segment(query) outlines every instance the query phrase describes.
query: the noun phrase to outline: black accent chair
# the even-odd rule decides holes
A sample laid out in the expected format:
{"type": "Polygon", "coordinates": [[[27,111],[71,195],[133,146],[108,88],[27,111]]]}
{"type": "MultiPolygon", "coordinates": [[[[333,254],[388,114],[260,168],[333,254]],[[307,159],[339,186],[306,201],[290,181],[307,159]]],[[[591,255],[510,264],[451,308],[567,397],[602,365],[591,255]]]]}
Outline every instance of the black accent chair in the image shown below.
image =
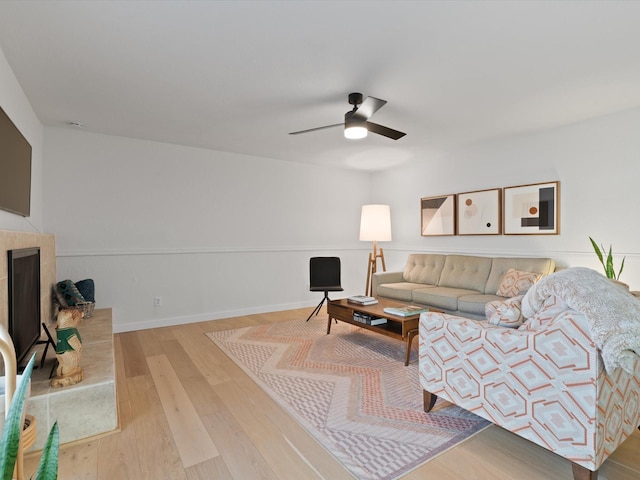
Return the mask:
{"type": "Polygon", "coordinates": [[[312,257],[309,264],[310,278],[310,291],[315,292],[324,292],[324,297],[307,319],[306,322],[313,316],[318,314],[325,301],[329,301],[328,292],[344,291],[341,285],[341,262],[339,257],[312,257]]]}

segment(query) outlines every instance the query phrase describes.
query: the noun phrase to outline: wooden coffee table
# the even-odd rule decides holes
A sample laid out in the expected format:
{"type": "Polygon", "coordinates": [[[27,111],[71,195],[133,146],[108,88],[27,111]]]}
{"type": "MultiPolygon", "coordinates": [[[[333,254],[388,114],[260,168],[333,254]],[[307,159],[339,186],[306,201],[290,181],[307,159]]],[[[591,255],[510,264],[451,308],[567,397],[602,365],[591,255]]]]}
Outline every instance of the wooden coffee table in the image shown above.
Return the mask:
{"type": "MultiPolygon", "coordinates": [[[[411,304],[409,303],[383,299],[379,299],[379,304],[364,306],[351,303],[346,299],[341,299],[328,302],[327,309],[328,315],[327,334],[329,334],[331,328],[332,320],[338,320],[393,338],[406,341],[405,367],[409,364],[410,351],[413,339],[418,333],[419,314],[408,317],[402,317],[385,313],[383,309],[389,307],[402,307],[411,304]],[[353,319],[354,312],[359,312],[377,317],[387,318],[387,323],[375,326],[360,322],[353,319]]],[[[439,312],[439,310],[432,309],[428,310],[439,312]]]]}

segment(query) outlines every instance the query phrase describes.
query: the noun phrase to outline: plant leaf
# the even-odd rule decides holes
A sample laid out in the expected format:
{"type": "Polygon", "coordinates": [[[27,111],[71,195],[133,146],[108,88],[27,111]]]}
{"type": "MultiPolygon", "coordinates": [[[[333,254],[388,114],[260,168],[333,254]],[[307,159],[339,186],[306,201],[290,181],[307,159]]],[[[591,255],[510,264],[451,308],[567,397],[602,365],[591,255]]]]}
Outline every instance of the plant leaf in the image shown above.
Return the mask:
{"type": "Polygon", "coordinates": [[[41,455],[39,466],[35,479],[38,480],[57,480],[58,474],[59,431],[57,420],[52,427],[41,455]]]}
{"type": "Polygon", "coordinates": [[[612,246],[610,244],[610,246],[607,257],[606,266],[606,273],[608,278],[615,278],[615,272],[613,264],[612,246]]]}
{"type": "Polygon", "coordinates": [[[20,437],[23,428],[22,419],[23,407],[25,402],[26,396],[36,354],[34,354],[29,361],[22,375],[22,379],[16,390],[9,409],[3,430],[0,448],[0,478],[3,480],[11,480],[13,476],[20,437]]]}
{"type": "Polygon", "coordinates": [[[619,279],[621,274],[623,270],[626,257],[623,257],[619,271],[616,278],[617,280],[619,279]]]}
{"type": "Polygon", "coordinates": [[[601,243],[599,247],[592,237],[588,237],[595,252],[598,259],[602,265],[604,269],[605,274],[607,278],[618,280],[624,268],[625,256],[622,260],[618,273],[616,274],[613,257],[612,247],[611,243],[608,252],[601,243]],[[605,252],[607,254],[606,259],[604,256],[605,252]]]}
{"type": "Polygon", "coordinates": [[[597,257],[602,265],[605,269],[605,273],[606,271],[606,267],[604,262],[603,255],[602,251],[605,249],[601,250],[598,246],[597,244],[590,236],[589,239],[597,256],[597,257]]]}

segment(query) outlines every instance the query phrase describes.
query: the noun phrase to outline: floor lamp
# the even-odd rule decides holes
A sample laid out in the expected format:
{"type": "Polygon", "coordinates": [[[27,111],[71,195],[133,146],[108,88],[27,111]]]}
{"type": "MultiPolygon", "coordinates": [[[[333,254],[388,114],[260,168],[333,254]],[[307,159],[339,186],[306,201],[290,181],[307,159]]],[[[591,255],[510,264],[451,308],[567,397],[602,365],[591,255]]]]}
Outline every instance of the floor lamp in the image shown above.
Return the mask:
{"type": "Polygon", "coordinates": [[[391,232],[390,209],[389,205],[363,205],[361,213],[360,236],[360,241],[373,241],[373,252],[369,253],[368,266],[365,295],[372,296],[372,281],[373,275],[377,270],[377,261],[380,257],[382,265],[382,271],[386,271],[383,249],[381,247],[378,252],[377,245],[377,241],[392,241],[391,232]]]}

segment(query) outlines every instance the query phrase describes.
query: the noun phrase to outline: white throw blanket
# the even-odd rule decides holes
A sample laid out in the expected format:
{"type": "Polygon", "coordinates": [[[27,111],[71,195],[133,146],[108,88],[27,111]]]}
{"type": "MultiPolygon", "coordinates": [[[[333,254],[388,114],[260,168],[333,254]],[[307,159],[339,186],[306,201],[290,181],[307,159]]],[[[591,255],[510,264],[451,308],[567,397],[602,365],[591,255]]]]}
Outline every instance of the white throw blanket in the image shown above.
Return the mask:
{"type": "Polygon", "coordinates": [[[584,314],[588,321],[594,342],[600,350],[605,369],[610,374],[619,366],[629,373],[633,374],[633,357],[640,354],[640,301],[599,273],[588,268],[576,267],[560,271],[545,277],[532,286],[523,299],[522,304],[523,315],[528,318],[541,310],[545,299],[553,295],[564,301],[570,308],[584,314]]]}

